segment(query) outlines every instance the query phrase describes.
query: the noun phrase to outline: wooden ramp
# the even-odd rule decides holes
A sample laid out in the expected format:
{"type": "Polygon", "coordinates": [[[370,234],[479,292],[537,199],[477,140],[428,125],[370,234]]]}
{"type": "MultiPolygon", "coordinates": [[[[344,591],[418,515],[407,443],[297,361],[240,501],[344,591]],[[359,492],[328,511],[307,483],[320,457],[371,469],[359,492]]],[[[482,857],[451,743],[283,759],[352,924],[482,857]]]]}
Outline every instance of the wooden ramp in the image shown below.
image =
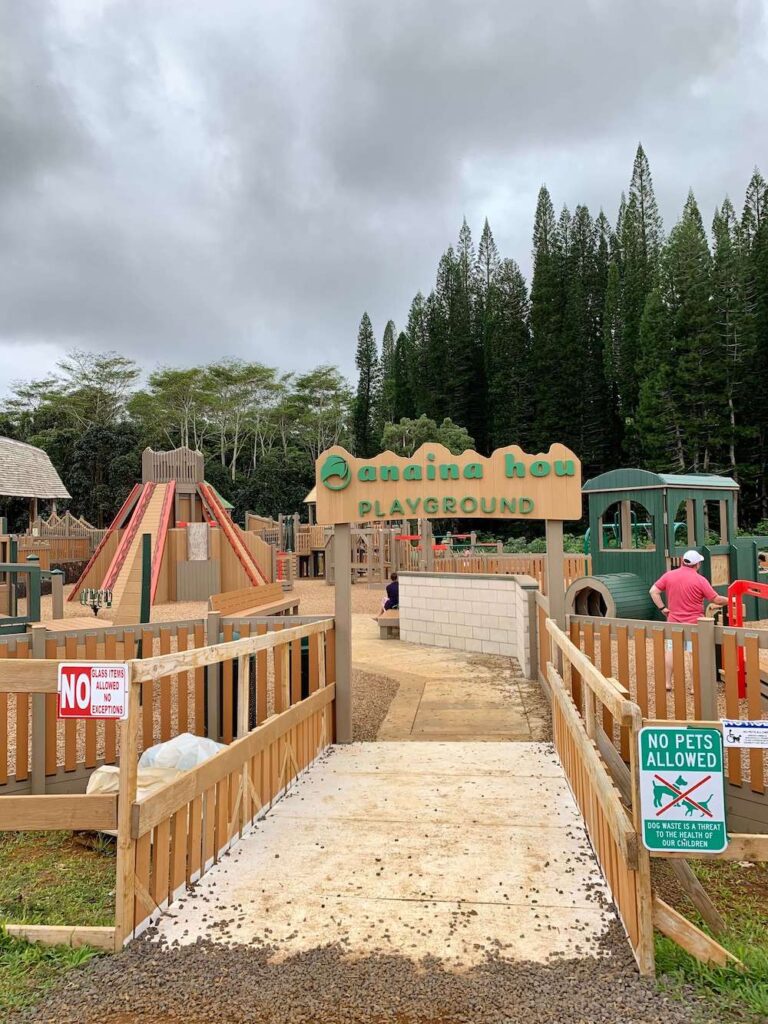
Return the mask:
{"type": "Polygon", "coordinates": [[[604,900],[604,884],[561,767],[550,745],[541,743],[388,742],[336,747],[316,763],[222,863],[213,867],[192,896],[183,897],[159,923],[158,936],[185,946],[202,936],[214,942],[276,945],[281,956],[337,942],[351,955],[393,951],[417,959],[429,954],[450,966],[477,964],[489,953],[512,959],[546,962],[560,956],[593,954],[615,915],[604,900]]]}
{"type": "Polygon", "coordinates": [[[138,623],[140,614],[142,561],[142,535],[149,533],[151,537],[151,547],[154,556],[157,550],[158,535],[161,528],[166,528],[162,521],[167,489],[171,484],[155,484],[153,490],[145,508],[134,514],[140,517],[135,525],[131,522],[132,535],[129,539],[129,546],[112,588],[113,596],[111,616],[114,625],[125,625],[138,623]]]}

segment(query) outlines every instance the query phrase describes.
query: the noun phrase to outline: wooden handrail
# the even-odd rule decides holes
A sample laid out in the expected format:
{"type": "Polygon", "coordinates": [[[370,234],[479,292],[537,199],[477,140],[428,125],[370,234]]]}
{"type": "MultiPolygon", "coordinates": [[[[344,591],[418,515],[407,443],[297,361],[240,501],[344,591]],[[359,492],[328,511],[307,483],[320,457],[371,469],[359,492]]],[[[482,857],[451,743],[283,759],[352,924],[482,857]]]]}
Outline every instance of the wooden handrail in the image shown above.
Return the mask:
{"type": "Polygon", "coordinates": [[[334,628],[335,619],[329,618],[317,622],[233,641],[214,644],[207,646],[130,662],[131,670],[131,679],[133,683],[159,679],[165,676],[226,661],[284,645],[294,640],[329,631],[334,628]]]}
{"type": "Polygon", "coordinates": [[[546,619],[546,628],[555,643],[561,650],[571,665],[578,671],[582,678],[600,701],[622,725],[630,725],[641,720],[641,710],[637,704],[621,696],[616,687],[609,682],[582,651],[563,633],[552,619],[546,619]]]}

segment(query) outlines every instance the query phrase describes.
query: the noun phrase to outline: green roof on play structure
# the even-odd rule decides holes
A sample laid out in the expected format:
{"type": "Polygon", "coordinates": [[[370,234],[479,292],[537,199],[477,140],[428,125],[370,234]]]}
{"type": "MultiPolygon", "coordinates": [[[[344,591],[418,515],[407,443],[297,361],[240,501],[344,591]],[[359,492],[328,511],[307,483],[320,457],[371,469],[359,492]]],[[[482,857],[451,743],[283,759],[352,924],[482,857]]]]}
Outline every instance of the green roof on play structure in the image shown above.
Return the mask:
{"type": "Polygon", "coordinates": [[[226,511],[232,511],[234,507],[233,504],[223,497],[213,485],[209,483],[208,486],[215,494],[221,504],[226,511]]]}
{"type": "Polygon", "coordinates": [[[689,491],[698,489],[705,490],[728,490],[737,491],[740,487],[731,477],[700,473],[676,474],[656,473],[639,469],[617,469],[602,474],[586,482],[582,488],[585,493],[615,490],[638,489],[683,489],[689,491]]]}

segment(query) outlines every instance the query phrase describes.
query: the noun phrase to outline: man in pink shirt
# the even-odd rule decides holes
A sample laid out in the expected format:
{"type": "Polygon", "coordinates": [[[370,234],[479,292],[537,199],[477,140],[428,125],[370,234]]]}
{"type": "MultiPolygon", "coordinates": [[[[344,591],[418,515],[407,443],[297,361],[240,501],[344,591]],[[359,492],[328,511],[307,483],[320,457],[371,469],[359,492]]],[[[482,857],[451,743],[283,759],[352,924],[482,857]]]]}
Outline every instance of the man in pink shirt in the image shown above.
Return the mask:
{"type": "MultiPolygon", "coordinates": [[[[705,601],[722,606],[728,605],[727,597],[718,595],[707,580],[698,574],[700,567],[704,560],[702,555],[694,549],[685,552],[681,565],[676,569],[665,572],[649,591],[651,598],[656,606],[667,618],[670,623],[682,623],[695,624],[703,614],[703,605],[705,601]],[[665,607],[663,596],[666,592],[667,602],[665,607]]],[[[669,692],[672,688],[673,650],[672,639],[665,640],[665,662],[666,688],[669,692]]],[[[687,654],[692,652],[692,642],[686,640],[685,647],[687,654]]]]}

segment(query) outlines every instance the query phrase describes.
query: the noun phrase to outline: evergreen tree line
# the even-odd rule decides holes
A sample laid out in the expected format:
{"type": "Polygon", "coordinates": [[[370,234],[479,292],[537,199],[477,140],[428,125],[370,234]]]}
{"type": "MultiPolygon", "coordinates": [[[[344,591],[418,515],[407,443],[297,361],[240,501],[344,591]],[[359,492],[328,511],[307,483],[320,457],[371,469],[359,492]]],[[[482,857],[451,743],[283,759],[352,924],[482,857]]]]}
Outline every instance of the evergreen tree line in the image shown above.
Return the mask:
{"type": "Polygon", "coordinates": [[[529,289],[516,261],[501,257],[486,219],[477,247],[465,220],[455,247],[449,247],[439,261],[434,289],[415,295],[403,331],[388,321],[379,351],[368,314],[361,319],[356,357],[359,379],[353,407],[353,432],[358,455],[369,456],[380,450],[386,424],[424,415],[439,422],[446,417],[464,427],[482,453],[513,442],[537,452],[557,440],[571,447],[583,461],[585,478],[624,465],[659,471],[725,473],[741,484],[740,519],[752,523],[768,515],[768,266],[768,185],[756,169],[739,212],[727,196],[715,211],[709,233],[691,191],[679,219],[666,238],[654,191],[648,159],[639,145],[627,194],[622,194],[614,226],[602,210],[594,217],[584,204],[557,213],[546,185],[539,192],[533,227],[533,272],[529,289]]]}

